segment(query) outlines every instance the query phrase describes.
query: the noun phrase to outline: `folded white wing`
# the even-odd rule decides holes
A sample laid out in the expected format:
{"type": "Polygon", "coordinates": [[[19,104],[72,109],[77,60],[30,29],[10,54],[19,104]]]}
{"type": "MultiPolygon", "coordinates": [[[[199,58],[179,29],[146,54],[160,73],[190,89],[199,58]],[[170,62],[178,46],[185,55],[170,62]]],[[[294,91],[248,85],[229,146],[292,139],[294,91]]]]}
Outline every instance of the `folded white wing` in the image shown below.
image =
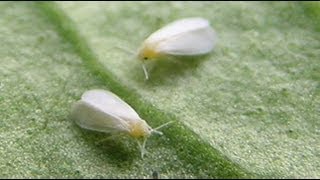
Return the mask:
{"type": "Polygon", "coordinates": [[[84,128],[104,132],[113,132],[130,131],[130,121],[137,121],[141,119],[137,113],[127,104],[118,97],[110,92],[102,90],[91,90],[84,93],[79,101],[73,106],[72,115],[78,125],[84,128]]]}
{"type": "Polygon", "coordinates": [[[152,47],[159,53],[169,54],[176,55],[194,55],[207,53],[213,49],[216,39],[216,35],[214,31],[210,26],[209,22],[202,18],[188,18],[180,20],[171,23],[150,35],[145,42],[148,45],[152,47]]]}

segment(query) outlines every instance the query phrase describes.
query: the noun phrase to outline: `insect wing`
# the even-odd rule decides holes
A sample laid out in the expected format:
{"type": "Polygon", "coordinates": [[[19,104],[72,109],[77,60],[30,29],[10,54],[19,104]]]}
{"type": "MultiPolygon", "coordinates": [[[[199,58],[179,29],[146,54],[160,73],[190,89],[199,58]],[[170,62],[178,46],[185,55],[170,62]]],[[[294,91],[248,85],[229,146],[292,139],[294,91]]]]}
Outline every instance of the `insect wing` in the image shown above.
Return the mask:
{"type": "Polygon", "coordinates": [[[74,104],[72,111],[72,117],[79,126],[86,129],[92,130],[109,133],[122,132],[128,132],[129,130],[127,122],[117,117],[113,116],[112,115],[102,111],[99,109],[84,101],[80,100],[74,104]]]}
{"type": "Polygon", "coordinates": [[[159,53],[169,54],[176,55],[190,55],[203,54],[211,51],[214,45],[216,38],[215,32],[210,26],[208,21],[202,18],[188,18],[179,20],[169,24],[161,29],[152,34],[146,41],[146,43],[154,48],[159,53]]]}
{"type": "Polygon", "coordinates": [[[157,43],[169,38],[170,38],[182,33],[191,31],[199,28],[206,27],[207,27],[209,22],[206,20],[202,18],[186,18],[184,19],[178,20],[171,23],[163,27],[152,34],[147,38],[146,42],[151,43],[157,43]]]}
{"type": "Polygon", "coordinates": [[[91,90],[86,92],[82,95],[81,100],[86,102],[90,104],[104,112],[113,116],[119,117],[122,119],[130,121],[139,120],[141,119],[134,109],[116,95],[108,91],[102,90],[96,89],[98,90],[91,90]]]}
{"type": "Polygon", "coordinates": [[[194,55],[203,54],[207,53],[212,50],[214,46],[215,36],[213,31],[209,28],[204,28],[202,29],[198,29],[191,32],[186,32],[170,39],[168,39],[165,41],[160,42],[157,47],[159,53],[162,53],[174,55],[194,55]]]}

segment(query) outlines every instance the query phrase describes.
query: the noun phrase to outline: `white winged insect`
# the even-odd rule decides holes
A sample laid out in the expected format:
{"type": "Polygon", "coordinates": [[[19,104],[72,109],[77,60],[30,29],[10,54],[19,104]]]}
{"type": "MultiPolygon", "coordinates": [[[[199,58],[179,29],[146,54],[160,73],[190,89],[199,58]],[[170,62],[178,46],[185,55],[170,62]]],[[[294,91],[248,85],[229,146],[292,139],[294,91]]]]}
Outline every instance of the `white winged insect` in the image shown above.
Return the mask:
{"type": "MultiPolygon", "coordinates": [[[[138,52],[138,56],[140,60],[144,61],[158,58],[164,55],[177,55],[188,56],[206,54],[212,50],[216,42],[216,35],[214,30],[212,29],[208,20],[198,17],[187,18],[178,20],[171,23],[151,34],[142,44],[138,52]]],[[[148,74],[144,64],[144,62],[142,66],[144,71],[146,79],[148,79],[148,74]]]]}
{"type": "Polygon", "coordinates": [[[136,139],[137,142],[141,151],[141,157],[143,158],[145,151],[145,145],[148,137],[153,133],[162,134],[162,132],[156,130],[172,122],[166,123],[154,129],[147,124],[145,120],[141,119],[134,109],[133,109],[126,103],[114,94],[108,91],[97,89],[95,90],[90,90],[86,92],[82,95],[81,99],[74,104],[72,108],[72,117],[79,126],[86,129],[102,132],[114,134],[119,133],[127,134],[136,139]]]}

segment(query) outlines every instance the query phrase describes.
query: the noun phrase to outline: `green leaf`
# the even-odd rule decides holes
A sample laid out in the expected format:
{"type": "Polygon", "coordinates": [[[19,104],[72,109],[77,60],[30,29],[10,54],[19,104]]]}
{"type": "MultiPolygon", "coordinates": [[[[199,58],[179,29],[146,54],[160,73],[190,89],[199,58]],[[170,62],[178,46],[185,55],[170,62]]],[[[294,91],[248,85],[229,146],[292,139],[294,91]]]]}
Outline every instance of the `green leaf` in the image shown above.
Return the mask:
{"type": "Polygon", "coordinates": [[[0,4],[0,39],[2,43],[0,50],[0,112],[0,118],[2,142],[0,146],[0,177],[11,177],[134,178],[150,178],[154,171],[159,173],[161,178],[234,178],[259,177],[320,177],[320,124],[319,71],[320,67],[319,20],[319,4],[286,2],[82,2],[61,2],[21,3],[5,2],[0,4]],[[141,159],[137,145],[129,138],[123,137],[100,142],[108,135],[81,129],[69,118],[71,105],[78,100],[83,92],[95,88],[109,89],[128,102],[153,128],[172,119],[175,123],[163,129],[164,136],[153,136],[148,140],[146,157],[141,159]],[[148,64],[150,79],[145,82],[141,64],[135,56],[116,47],[136,51],[144,39],[150,34],[164,25],[176,19],[191,16],[201,16],[208,19],[218,34],[219,41],[214,51],[205,56],[187,58],[181,57],[164,59],[148,64]]]}

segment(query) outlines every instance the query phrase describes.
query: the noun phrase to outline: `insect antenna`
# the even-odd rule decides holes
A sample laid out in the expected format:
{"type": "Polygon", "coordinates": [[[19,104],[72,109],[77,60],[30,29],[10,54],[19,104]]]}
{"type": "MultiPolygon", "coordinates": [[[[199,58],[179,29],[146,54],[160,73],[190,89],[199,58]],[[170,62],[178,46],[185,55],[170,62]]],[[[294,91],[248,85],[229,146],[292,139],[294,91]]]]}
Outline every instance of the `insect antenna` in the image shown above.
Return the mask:
{"type": "Polygon", "coordinates": [[[118,45],[114,46],[114,47],[124,51],[129,54],[135,55],[137,53],[132,50],[126,47],[120,46],[121,45],[118,45]]]}
{"type": "Polygon", "coordinates": [[[168,122],[163,124],[153,129],[152,128],[152,132],[156,133],[157,134],[161,135],[164,134],[160,131],[158,131],[159,129],[164,127],[174,122],[175,121],[170,121],[168,122]]]}

